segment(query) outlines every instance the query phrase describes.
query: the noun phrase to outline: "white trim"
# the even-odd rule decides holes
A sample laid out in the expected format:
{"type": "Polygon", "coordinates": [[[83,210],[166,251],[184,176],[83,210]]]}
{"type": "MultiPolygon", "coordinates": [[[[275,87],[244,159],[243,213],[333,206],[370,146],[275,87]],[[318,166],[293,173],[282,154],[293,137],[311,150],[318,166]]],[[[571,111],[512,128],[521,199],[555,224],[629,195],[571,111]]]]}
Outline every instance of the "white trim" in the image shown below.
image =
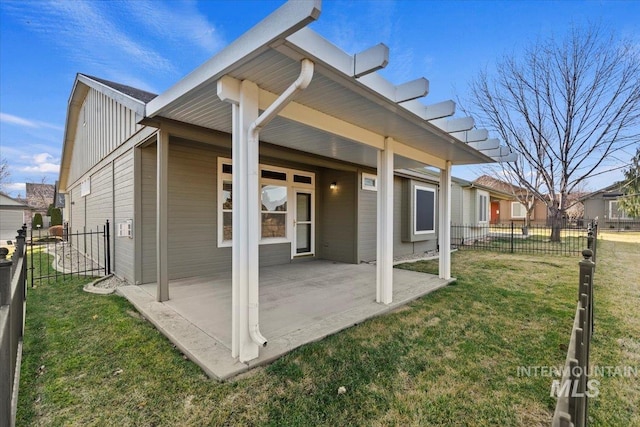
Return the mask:
{"type": "MultiPolygon", "coordinates": [[[[282,212],[286,217],[286,236],[282,237],[260,238],[260,245],[287,243],[295,244],[293,233],[294,229],[293,223],[294,217],[294,211],[292,211],[292,201],[295,196],[295,190],[303,190],[313,192],[315,189],[315,173],[306,171],[263,164],[259,164],[259,187],[261,191],[263,185],[273,185],[286,187],[287,191],[287,210],[282,212]],[[262,178],[262,172],[266,170],[286,174],[286,179],[282,180],[267,178],[262,178]],[[307,177],[311,179],[311,183],[295,182],[295,176],[307,177]]],[[[233,212],[233,210],[222,210],[223,202],[222,197],[224,181],[231,182],[233,174],[223,173],[223,164],[227,164],[232,165],[232,160],[224,157],[218,157],[217,184],[217,213],[218,247],[232,247],[232,240],[223,240],[223,212],[233,212]]],[[[260,215],[262,215],[261,202],[261,192],[256,193],[256,202],[259,207],[260,215]]],[[[260,237],[262,234],[262,221],[260,217],[260,237]]],[[[236,190],[232,188],[232,194],[236,190]]],[[[315,234],[315,230],[312,230],[312,234],[315,234]]],[[[312,201],[315,207],[315,200],[312,201]]],[[[315,211],[311,213],[315,215],[315,211]]],[[[315,216],[313,222],[315,223],[315,216]]]]}
{"type": "Polygon", "coordinates": [[[618,206],[619,200],[617,199],[615,200],[609,200],[609,207],[608,212],[610,221],[611,220],[627,220],[632,219],[628,216],[627,216],[626,212],[619,209],[618,206]],[[615,203],[616,205],[616,210],[612,209],[612,204],[615,203]],[[622,213],[619,217],[618,213],[622,213]]]}
{"type": "Polygon", "coordinates": [[[378,179],[377,175],[363,172],[362,175],[361,185],[363,190],[372,191],[377,191],[378,185],[378,179]],[[369,184],[366,181],[369,180],[373,180],[373,185],[369,184]]]}
{"type": "Polygon", "coordinates": [[[512,201],[511,204],[511,218],[518,219],[524,219],[526,216],[527,209],[525,205],[520,202],[516,201],[512,201]],[[524,211],[524,215],[515,215],[514,212],[514,206],[518,206],[516,205],[520,205],[524,211]]]}
{"type": "Polygon", "coordinates": [[[485,224],[489,222],[490,214],[490,202],[489,193],[485,191],[478,190],[476,198],[476,213],[477,223],[481,224],[485,224]],[[483,212],[482,211],[482,198],[486,199],[483,212]]]}
{"type": "Polygon", "coordinates": [[[413,210],[412,214],[413,220],[413,232],[415,235],[434,234],[436,227],[436,192],[435,188],[419,185],[415,185],[413,192],[413,210]],[[417,231],[417,194],[418,190],[423,191],[427,191],[433,193],[433,230],[425,230],[417,231]]]}
{"type": "Polygon", "coordinates": [[[291,248],[292,258],[304,256],[310,256],[315,255],[315,192],[313,189],[307,188],[292,187],[292,207],[293,205],[292,214],[292,219],[291,223],[292,227],[291,232],[292,241],[291,248]],[[297,239],[296,228],[299,222],[297,219],[297,194],[299,193],[309,194],[311,197],[310,216],[311,220],[303,222],[310,224],[311,229],[310,242],[310,252],[297,253],[297,239]]]}

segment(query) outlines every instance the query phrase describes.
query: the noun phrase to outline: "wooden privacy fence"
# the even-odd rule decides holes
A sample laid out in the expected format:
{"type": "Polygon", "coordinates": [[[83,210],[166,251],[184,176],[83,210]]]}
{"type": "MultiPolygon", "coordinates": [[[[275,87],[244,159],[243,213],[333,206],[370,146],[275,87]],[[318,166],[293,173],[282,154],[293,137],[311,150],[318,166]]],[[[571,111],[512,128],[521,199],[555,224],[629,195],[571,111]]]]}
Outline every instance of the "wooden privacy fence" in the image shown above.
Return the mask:
{"type": "Polygon", "coordinates": [[[14,253],[11,259],[7,259],[8,249],[0,247],[0,427],[11,426],[15,425],[15,417],[17,402],[20,373],[20,367],[22,351],[22,340],[24,332],[24,321],[26,298],[26,226],[18,231],[14,253]]]}
{"type": "Polygon", "coordinates": [[[597,227],[589,229],[588,240],[588,248],[582,252],[584,259],[579,262],[579,278],[578,299],[570,341],[561,381],[555,388],[558,399],[554,414],[552,427],[585,427],[588,422],[588,399],[591,391],[589,376],[589,359],[591,339],[594,332],[594,299],[593,282],[596,265],[594,261],[597,243],[597,227]]]}

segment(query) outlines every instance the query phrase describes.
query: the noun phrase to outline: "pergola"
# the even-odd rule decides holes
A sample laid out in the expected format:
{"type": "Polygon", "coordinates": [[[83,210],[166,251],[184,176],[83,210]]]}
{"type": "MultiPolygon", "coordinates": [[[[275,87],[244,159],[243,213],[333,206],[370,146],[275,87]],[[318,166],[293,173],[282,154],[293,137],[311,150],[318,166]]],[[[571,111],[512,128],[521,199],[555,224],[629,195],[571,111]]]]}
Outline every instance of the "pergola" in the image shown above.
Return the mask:
{"type": "Polygon", "coordinates": [[[260,331],[258,319],[260,208],[255,200],[259,190],[259,140],[313,154],[378,168],[377,219],[377,302],[388,305],[393,299],[393,183],[394,169],[429,165],[440,169],[439,214],[440,278],[450,279],[450,208],[451,166],[513,160],[513,156],[488,136],[488,131],[475,129],[473,118],[448,118],[455,113],[455,102],[449,101],[428,105],[418,100],[428,94],[429,83],[424,77],[401,85],[393,85],[375,72],[388,64],[388,48],[382,43],[355,55],[348,54],[305,27],[320,16],[320,0],[289,1],[235,41],[147,105],[144,123],[160,128],[157,146],[157,258],[158,302],[169,299],[167,251],[167,180],[169,135],[163,124],[176,121],[229,133],[232,137],[233,181],[234,194],[232,260],[232,356],[243,362],[255,359],[266,342],[260,331]]]}

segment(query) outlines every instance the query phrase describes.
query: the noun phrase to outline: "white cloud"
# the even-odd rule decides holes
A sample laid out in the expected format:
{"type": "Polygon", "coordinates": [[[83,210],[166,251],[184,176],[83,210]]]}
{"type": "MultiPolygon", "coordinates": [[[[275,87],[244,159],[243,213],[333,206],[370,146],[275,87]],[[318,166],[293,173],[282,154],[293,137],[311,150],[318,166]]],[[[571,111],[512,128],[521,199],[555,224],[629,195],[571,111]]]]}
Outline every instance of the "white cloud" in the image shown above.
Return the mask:
{"type": "Polygon", "coordinates": [[[51,154],[47,153],[39,153],[31,157],[31,161],[29,166],[19,168],[19,170],[23,172],[36,173],[59,173],[60,165],[60,159],[54,158],[51,154]]]}
{"type": "Polygon", "coordinates": [[[23,195],[23,197],[26,193],[26,184],[24,183],[4,183],[6,184],[2,184],[3,190],[4,191],[8,194],[13,197],[15,197],[19,195],[23,195]]]}
{"type": "Polygon", "coordinates": [[[171,62],[148,46],[138,42],[135,38],[118,27],[126,25],[127,15],[118,12],[111,2],[90,2],[85,0],[65,1],[52,0],[35,3],[13,2],[5,6],[9,12],[30,23],[30,27],[62,47],[67,56],[81,64],[95,69],[114,70],[125,70],[133,66],[156,72],[175,73],[176,69],[171,62]],[[129,58],[128,62],[122,58],[129,58]]]}
{"type": "Polygon", "coordinates": [[[0,122],[14,125],[23,127],[34,128],[34,129],[41,128],[47,128],[57,130],[63,130],[63,128],[59,126],[52,124],[40,121],[32,120],[28,119],[5,113],[0,112],[0,122]]]}
{"type": "Polygon", "coordinates": [[[191,1],[173,2],[167,4],[156,1],[146,0],[126,1],[126,6],[131,12],[132,16],[141,25],[162,39],[171,41],[182,47],[187,46],[198,46],[210,55],[225,45],[225,41],[213,24],[209,22],[206,16],[198,11],[196,2],[191,1]]]}

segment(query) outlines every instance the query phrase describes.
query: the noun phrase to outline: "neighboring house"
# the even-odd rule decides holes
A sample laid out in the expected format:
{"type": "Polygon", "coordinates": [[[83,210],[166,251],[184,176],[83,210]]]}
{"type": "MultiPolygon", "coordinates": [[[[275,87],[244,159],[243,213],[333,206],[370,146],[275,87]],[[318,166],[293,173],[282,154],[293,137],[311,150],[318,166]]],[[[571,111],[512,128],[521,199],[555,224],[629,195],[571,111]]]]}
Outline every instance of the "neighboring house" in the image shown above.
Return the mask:
{"type": "Polygon", "coordinates": [[[33,217],[36,213],[40,213],[42,216],[44,228],[48,228],[50,224],[50,217],[47,216],[49,206],[54,203],[55,186],[51,184],[37,183],[26,183],[26,197],[27,203],[31,209],[31,217],[27,220],[27,225],[30,229],[33,217]]]}
{"type": "Polygon", "coordinates": [[[23,202],[15,199],[5,194],[0,192],[0,240],[4,241],[9,240],[14,240],[17,235],[17,230],[22,227],[27,217],[29,217],[30,207],[23,202]]]}
{"type": "MultiPolygon", "coordinates": [[[[159,96],[138,89],[78,73],[69,100],[59,183],[60,192],[66,193],[65,216],[72,230],[101,226],[107,218],[114,226],[112,237],[112,271],[132,284],[157,283],[157,301],[167,301],[173,279],[205,277],[229,271],[233,290],[231,354],[242,362],[255,359],[262,342],[258,320],[259,266],[282,265],[319,259],[348,263],[377,260],[376,301],[389,305],[393,297],[393,257],[450,247],[451,165],[489,163],[495,159],[464,142],[487,139],[486,131],[473,129],[472,119],[450,119],[452,102],[427,106],[414,100],[427,94],[424,79],[396,87],[374,72],[389,59],[383,44],[354,56],[337,48],[306,27],[320,13],[313,2],[288,2],[258,25],[159,96]],[[426,164],[441,170],[437,179],[409,172],[426,164]]],[[[440,278],[450,279],[450,252],[440,251],[440,278]]]]}
{"type": "MultiPolygon", "coordinates": [[[[519,224],[524,224],[527,212],[527,207],[518,200],[516,195],[526,195],[526,189],[511,184],[493,177],[487,175],[483,175],[472,182],[497,191],[502,195],[508,195],[507,198],[501,196],[497,197],[492,196],[490,199],[490,222],[493,224],[508,223],[513,222],[519,224]]],[[[533,210],[529,219],[531,224],[545,225],[547,222],[548,209],[545,203],[535,198],[533,210]]]]}
{"type": "Polygon", "coordinates": [[[589,220],[597,218],[600,230],[611,229],[640,229],[640,218],[631,218],[622,210],[618,206],[618,199],[624,194],[620,183],[616,183],[586,195],[580,199],[584,205],[584,218],[589,220]]]}

